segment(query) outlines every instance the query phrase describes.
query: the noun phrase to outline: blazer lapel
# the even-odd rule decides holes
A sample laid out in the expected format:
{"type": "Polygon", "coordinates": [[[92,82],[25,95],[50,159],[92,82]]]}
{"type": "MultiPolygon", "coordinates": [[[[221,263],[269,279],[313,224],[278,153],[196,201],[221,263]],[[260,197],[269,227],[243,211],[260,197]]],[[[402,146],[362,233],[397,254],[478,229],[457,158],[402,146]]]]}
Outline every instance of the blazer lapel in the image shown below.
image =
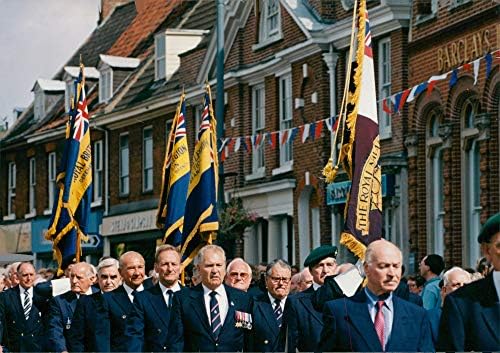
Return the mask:
{"type": "Polygon", "coordinates": [[[115,296],[113,298],[114,300],[124,313],[129,313],[132,308],[132,305],[125,289],[122,285],[116,292],[115,296]]]}
{"type": "Polygon", "coordinates": [[[394,311],[393,316],[393,323],[390,338],[386,344],[386,351],[390,351],[392,346],[397,344],[396,343],[401,340],[404,340],[405,334],[407,332],[411,329],[407,327],[410,321],[409,317],[406,311],[401,307],[399,298],[393,294],[392,298],[394,311]]]}
{"type": "Polygon", "coordinates": [[[18,313],[19,317],[25,318],[24,317],[24,313],[23,304],[21,301],[20,293],[20,289],[19,285],[15,287],[14,288],[12,293],[14,297],[13,300],[13,301],[15,309],[18,313]]]}
{"type": "Polygon", "coordinates": [[[267,323],[269,328],[273,333],[274,336],[277,336],[279,332],[279,328],[275,317],[272,305],[266,292],[264,295],[260,296],[257,300],[257,310],[259,310],[267,323]]]}
{"type": "Polygon", "coordinates": [[[500,321],[500,305],[498,301],[497,295],[493,280],[493,275],[489,274],[486,278],[484,282],[484,290],[481,291],[480,295],[482,296],[481,300],[482,304],[482,310],[481,315],[484,320],[486,325],[491,332],[493,338],[498,335],[498,324],[500,321]]]}
{"type": "Polygon", "coordinates": [[[203,293],[203,288],[200,284],[192,290],[190,294],[191,299],[193,303],[192,307],[199,318],[202,324],[209,333],[211,337],[213,337],[211,328],[209,324],[209,319],[206,311],[203,293]]]}
{"type": "Polygon", "coordinates": [[[368,310],[368,305],[366,301],[366,295],[363,290],[353,297],[354,300],[348,301],[348,305],[346,307],[346,314],[343,318],[348,321],[347,325],[350,325],[358,331],[359,335],[365,342],[369,348],[368,351],[372,351],[379,352],[383,351],[368,310]]]}
{"type": "Polygon", "coordinates": [[[320,313],[313,308],[311,299],[313,299],[309,296],[303,296],[298,299],[300,302],[313,317],[322,325],[323,323],[320,313]]]}
{"type": "Polygon", "coordinates": [[[170,316],[170,310],[167,306],[162,292],[158,284],[151,289],[151,296],[147,297],[151,298],[151,302],[152,306],[151,307],[156,314],[159,319],[164,323],[164,325],[168,327],[169,320],[170,316]]]}
{"type": "Polygon", "coordinates": [[[234,298],[232,298],[230,291],[226,285],[224,285],[228,302],[228,311],[225,318],[223,325],[221,329],[220,336],[226,329],[227,331],[227,327],[235,327],[235,307],[234,298]]]}

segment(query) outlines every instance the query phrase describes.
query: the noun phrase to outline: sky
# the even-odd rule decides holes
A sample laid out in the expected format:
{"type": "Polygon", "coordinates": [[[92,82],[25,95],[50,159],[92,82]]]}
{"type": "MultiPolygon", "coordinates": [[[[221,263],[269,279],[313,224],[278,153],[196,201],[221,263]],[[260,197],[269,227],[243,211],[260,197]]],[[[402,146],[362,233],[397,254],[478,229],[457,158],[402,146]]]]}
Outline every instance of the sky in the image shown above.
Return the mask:
{"type": "Polygon", "coordinates": [[[100,0],[0,0],[0,125],[7,116],[9,120],[9,126],[12,126],[12,110],[16,107],[27,107],[33,99],[32,87],[38,78],[51,79],[70,57],[81,45],[97,25],[98,11],[100,0]]]}

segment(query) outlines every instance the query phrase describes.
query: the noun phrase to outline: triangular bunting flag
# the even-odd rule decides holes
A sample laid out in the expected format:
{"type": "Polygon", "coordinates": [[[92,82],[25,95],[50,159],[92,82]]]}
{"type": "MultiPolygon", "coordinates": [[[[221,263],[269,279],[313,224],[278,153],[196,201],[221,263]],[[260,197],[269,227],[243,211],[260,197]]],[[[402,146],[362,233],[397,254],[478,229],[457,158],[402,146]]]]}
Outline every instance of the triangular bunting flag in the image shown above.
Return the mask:
{"type": "Polygon", "coordinates": [[[478,77],[480,64],[480,59],[476,59],[473,63],[473,67],[474,81],[474,85],[476,85],[478,77]]]}
{"type": "Polygon", "coordinates": [[[238,137],[234,140],[236,140],[235,143],[234,151],[237,152],[238,152],[241,146],[241,139],[242,138],[238,137]]]}
{"type": "Polygon", "coordinates": [[[273,132],[272,131],[270,140],[271,148],[274,150],[276,148],[277,144],[277,138],[278,133],[277,132],[273,132]]]}
{"type": "Polygon", "coordinates": [[[319,139],[321,136],[321,134],[323,126],[323,120],[321,120],[316,123],[315,134],[315,139],[319,139]]]}
{"type": "Polygon", "coordinates": [[[492,65],[492,55],[493,54],[489,53],[485,56],[486,66],[486,77],[488,78],[490,74],[492,65]]]}
{"type": "Polygon", "coordinates": [[[314,141],[316,127],[316,123],[314,122],[310,124],[309,132],[310,132],[309,134],[312,140],[314,141]]]}
{"type": "Polygon", "coordinates": [[[449,85],[450,89],[451,88],[457,83],[458,77],[458,70],[456,69],[454,69],[450,78],[449,85]]]}
{"type": "Polygon", "coordinates": [[[298,129],[299,128],[295,127],[291,129],[291,131],[288,141],[289,143],[293,143],[293,142],[295,138],[298,133],[298,129]]]}
{"type": "Polygon", "coordinates": [[[309,136],[310,126],[310,124],[305,124],[302,131],[301,138],[302,143],[306,143],[305,142],[309,136]]]}

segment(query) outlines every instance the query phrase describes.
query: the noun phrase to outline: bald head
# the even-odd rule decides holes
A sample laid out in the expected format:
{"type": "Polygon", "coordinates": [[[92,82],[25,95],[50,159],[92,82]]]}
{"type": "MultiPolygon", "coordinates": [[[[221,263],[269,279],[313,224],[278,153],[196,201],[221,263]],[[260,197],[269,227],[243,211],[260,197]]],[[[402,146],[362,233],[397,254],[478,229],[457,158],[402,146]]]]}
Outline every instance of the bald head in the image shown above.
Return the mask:
{"type": "Polygon", "coordinates": [[[93,270],[90,264],[84,262],[80,262],[73,265],[70,276],[71,291],[78,294],[84,294],[88,292],[90,288],[90,286],[94,283],[95,279],[95,275],[93,270]]]}
{"type": "Polygon", "coordinates": [[[145,276],[145,261],[142,255],[134,251],[130,251],[125,253],[120,257],[119,264],[120,268],[119,269],[124,283],[128,285],[130,288],[135,289],[139,287],[143,283],[145,276]]]}
{"type": "Polygon", "coordinates": [[[395,290],[399,284],[401,276],[402,254],[399,248],[391,242],[382,239],[370,243],[366,250],[364,264],[364,268],[367,279],[367,286],[370,291],[376,295],[380,295],[385,293],[389,293],[395,290]]]}

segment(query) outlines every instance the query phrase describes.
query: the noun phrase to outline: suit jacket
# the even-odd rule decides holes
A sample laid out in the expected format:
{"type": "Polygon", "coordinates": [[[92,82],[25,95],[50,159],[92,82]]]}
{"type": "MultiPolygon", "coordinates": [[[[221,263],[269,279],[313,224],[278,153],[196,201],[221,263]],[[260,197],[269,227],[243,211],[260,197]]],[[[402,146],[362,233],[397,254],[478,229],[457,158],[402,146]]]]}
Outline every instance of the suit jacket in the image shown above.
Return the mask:
{"type": "Polygon", "coordinates": [[[47,336],[46,351],[53,351],[57,352],[68,351],[68,344],[67,342],[68,334],[72,324],[73,315],[75,310],[78,299],[77,295],[71,291],[68,291],[51,299],[49,306],[49,310],[47,320],[47,336]]]}
{"type": "Polygon", "coordinates": [[[253,324],[249,340],[249,345],[248,350],[251,352],[281,352],[285,351],[287,329],[288,325],[288,318],[290,313],[291,303],[294,299],[293,296],[288,296],[285,305],[283,315],[281,328],[279,327],[273,311],[273,306],[269,298],[268,291],[253,298],[252,304],[253,324]]]}
{"type": "Polygon", "coordinates": [[[320,338],[323,327],[322,313],[316,310],[313,305],[312,300],[314,293],[312,286],[310,288],[303,292],[296,294],[295,299],[292,303],[288,321],[290,338],[288,346],[290,352],[294,352],[297,350],[303,352],[314,352],[318,350],[319,346],[320,338]]]}
{"type": "MultiPolygon", "coordinates": [[[[159,284],[158,284],[137,294],[134,301],[135,311],[130,315],[131,320],[126,330],[126,335],[130,340],[130,346],[141,352],[160,352],[169,350],[169,344],[171,308],[167,306],[159,284]]],[[[189,291],[186,287],[181,287],[181,292],[189,291]]]]}
{"type": "Polygon", "coordinates": [[[499,299],[494,285],[492,273],[485,278],[471,283],[457,290],[446,297],[441,318],[437,349],[445,351],[500,351],[500,306],[499,299]]]}
{"type": "Polygon", "coordinates": [[[401,298],[417,305],[423,307],[423,304],[422,297],[413,293],[410,292],[407,283],[401,281],[397,288],[393,293],[401,298]]]}
{"type": "Polygon", "coordinates": [[[126,334],[127,327],[132,322],[130,316],[135,310],[134,305],[130,300],[123,285],[114,290],[103,294],[103,298],[105,302],[105,309],[106,311],[104,315],[109,324],[110,332],[110,351],[115,352],[131,352],[138,351],[136,346],[131,345],[130,339],[126,334]]]}
{"type": "Polygon", "coordinates": [[[44,333],[44,327],[42,318],[46,311],[47,307],[47,300],[33,291],[32,306],[28,320],[25,319],[23,306],[21,302],[19,285],[6,291],[0,293],[0,345],[12,352],[38,352],[43,351],[44,333]]]}
{"type": "Polygon", "coordinates": [[[194,352],[198,351],[207,352],[230,352],[243,351],[248,343],[248,338],[249,330],[241,327],[236,327],[236,322],[235,317],[236,311],[251,313],[251,303],[248,295],[244,292],[234,288],[224,285],[225,290],[228,298],[228,312],[217,340],[212,332],[206,310],[203,295],[203,286],[200,284],[187,291],[177,292],[174,297],[171,327],[171,336],[172,340],[169,346],[169,351],[180,352],[194,352]]]}
{"type": "MultiPolygon", "coordinates": [[[[368,310],[367,297],[364,290],[349,298],[343,298],[325,303],[323,316],[324,326],[321,337],[320,351],[342,351],[379,352],[383,351],[368,310]]],[[[394,315],[391,335],[385,347],[385,351],[398,351],[402,352],[409,351],[434,351],[431,335],[429,320],[424,309],[393,295],[392,299],[394,308],[394,315]]]]}
{"type": "Polygon", "coordinates": [[[69,351],[74,352],[110,352],[110,333],[109,320],[106,319],[105,314],[107,312],[102,293],[100,291],[88,296],[82,296],[77,302],[70,329],[67,336],[67,340],[69,351]]]}

